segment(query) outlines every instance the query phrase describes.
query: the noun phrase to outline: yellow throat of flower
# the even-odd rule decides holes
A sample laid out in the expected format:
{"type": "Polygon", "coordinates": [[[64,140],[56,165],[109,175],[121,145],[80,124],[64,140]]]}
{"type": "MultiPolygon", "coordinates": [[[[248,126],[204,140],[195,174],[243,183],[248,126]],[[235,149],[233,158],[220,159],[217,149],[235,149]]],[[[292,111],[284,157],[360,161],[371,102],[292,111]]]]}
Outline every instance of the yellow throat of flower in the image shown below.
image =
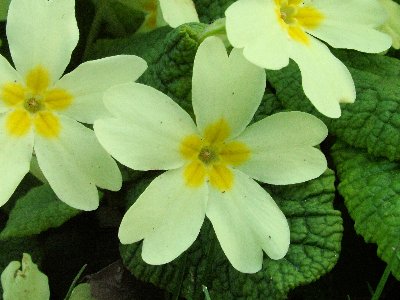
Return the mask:
{"type": "Polygon", "coordinates": [[[52,112],[65,109],[72,103],[72,97],[66,90],[55,88],[49,88],[50,84],[50,78],[46,69],[38,65],[28,73],[25,80],[25,85],[20,83],[12,82],[7,83],[0,87],[0,93],[1,101],[12,110],[7,114],[6,125],[6,132],[12,136],[23,136],[29,132],[31,126],[34,126],[36,132],[41,135],[48,138],[58,137],[60,130],[60,123],[58,117],[52,112]]]}
{"type": "Polygon", "coordinates": [[[318,27],[324,19],[324,15],[317,9],[309,5],[304,5],[304,1],[296,0],[275,0],[275,9],[278,20],[281,26],[287,31],[289,36],[294,40],[303,44],[308,45],[309,43],[309,37],[306,32],[307,29],[314,29],[318,27]]]}
{"type": "Polygon", "coordinates": [[[249,159],[251,152],[244,143],[235,141],[227,141],[230,134],[230,130],[229,126],[225,120],[222,119],[217,122],[208,126],[205,130],[202,138],[197,135],[190,135],[184,138],[181,143],[180,150],[183,157],[188,160],[184,170],[184,178],[187,185],[191,187],[198,187],[208,180],[212,186],[223,192],[231,189],[233,185],[234,177],[230,166],[237,166],[249,159]]]}

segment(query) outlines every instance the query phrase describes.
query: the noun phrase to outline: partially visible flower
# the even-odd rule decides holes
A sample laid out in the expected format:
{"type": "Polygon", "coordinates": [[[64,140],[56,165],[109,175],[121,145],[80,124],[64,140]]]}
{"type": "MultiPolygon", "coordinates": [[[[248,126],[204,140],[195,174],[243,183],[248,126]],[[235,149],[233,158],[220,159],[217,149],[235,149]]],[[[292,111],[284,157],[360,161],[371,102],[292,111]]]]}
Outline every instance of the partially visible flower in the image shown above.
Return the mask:
{"type": "Polygon", "coordinates": [[[290,233],[286,218],[269,194],[252,179],[279,185],[303,182],[320,176],[326,168],[325,156],[315,147],[327,136],[326,126],[314,116],[299,112],[278,113],[247,127],[260,103],[265,89],[265,70],[248,62],[239,50],[233,49],[229,57],[221,40],[215,37],[209,37],[201,44],[195,57],[192,84],[193,109],[196,116],[196,125],[188,114],[167,96],[156,90],[140,84],[126,84],[109,89],[105,95],[105,104],[115,118],[98,119],[93,126],[100,142],[115,158],[128,167],[139,170],[168,170],[154,180],[126,213],[119,228],[119,240],[126,245],[144,239],[142,257],[148,264],[164,264],[176,258],[192,244],[198,235],[205,216],[210,219],[222,248],[233,267],[242,272],[254,273],[262,268],[263,249],[271,259],[279,259],[284,257],[289,247],[290,233]]]}
{"type": "Polygon", "coordinates": [[[9,7],[6,31],[11,54],[16,70],[0,55],[0,207],[8,200],[22,179],[29,170],[33,152],[36,157],[40,168],[53,190],[60,199],[72,207],[85,210],[92,210],[97,208],[99,200],[97,187],[119,191],[122,181],[120,172],[115,162],[97,141],[93,131],[79,122],[91,124],[97,118],[106,116],[107,112],[102,101],[102,93],[111,86],[136,80],[146,69],[145,61],[135,56],[116,56],[94,61],[85,62],[73,71],[60,79],[70,60],[72,52],[78,42],[79,34],[75,17],[74,0],[13,0],[9,7]]]}
{"type": "Polygon", "coordinates": [[[168,25],[174,28],[186,23],[193,22],[200,22],[194,4],[192,0],[120,0],[121,2],[125,3],[138,10],[143,11],[146,15],[143,23],[138,32],[145,32],[163,26],[168,25]]]}
{"type": "Polygon", "coordinates": [[[333,47],[351,49],[369,53],[378,53],[390,48],[391,40],[389,36],[375,29],[384,23],[387,15],[377,0],[336,0],[332,1],[322,0],[239,0],[231,5],[226,11],[226,27],[228,39],[235,48],[243,48],[244,56],[254,64],[267,69],[281,69],[289,63],[289,58],[293,59],[298,65],[301,71],[303,88],[306,95],[317,109],[323,114],[329,117],[336,118],[340,116],[341,112],[339,103],[353,103],[356,97],[354,84],[350,74],[345,65],[332,55],[327,46],[319,40],[325,41],[333,47]]]}
{"type": "Polygon", "coordinates": [[[1,275],[1,283],[3,290],[3,300],[25,300],[29,299],[36,300],[48,300],[50,297],[50,293],[47,276],[38,270],[37,265],[33,263],[29,254],[24,253],[22,259],[22,269],[20,261],[14,261],[10,262],[1,275]]]}
{"type": "Polygon", "coordinates": [[[381,31],[386,33],[390,35],[392,39],[392,47],[396,49],[400,49],[400,5],[397,3],[391,0],[379,0],[381,4],[384,8],[388,14],[388,18],[384,24],[380,27],[379,28],[381,31]]]}

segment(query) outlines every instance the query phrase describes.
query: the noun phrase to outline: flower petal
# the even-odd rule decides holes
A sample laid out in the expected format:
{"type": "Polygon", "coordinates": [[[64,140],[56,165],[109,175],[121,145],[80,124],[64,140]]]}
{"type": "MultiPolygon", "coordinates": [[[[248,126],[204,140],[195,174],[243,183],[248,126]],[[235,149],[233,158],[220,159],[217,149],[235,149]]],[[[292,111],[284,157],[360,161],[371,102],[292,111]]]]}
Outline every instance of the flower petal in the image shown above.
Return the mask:
{"type": "Polygon", "coordinates": [[[61,130],[58,138],[46,138],[39,135],[35,136],[35,152],[38,160],[39,166],[50,185],[60,199],[69,205],[75,208],[85,210],[93,210],[97,208],[99,199],[96,185],[100,187],[115,191],[120,189],[122,182],[121,174],[115,162],[101,146],[98,142],[93,131],[72,119],[66,117],[60,116],[61,130]]]}
{"type": "Polygon", "coordinates": [[[20,0],[11,2],[8,13],[7,26],[7,36],[12,57],[17,70],[24,76],[32,69],[39,65],[48,70],[50,74],[51,82],[54,82],[60,78],[70,60],[71,54],[77,44],[79,37],[79,31],[76,23],[74,7],[76,1],[70,0],[59,0],[55,1],[39,0],[20,0]]]}
{"type": "Polygon", "coordinates": [[[107,108],[118,119],[103,119],[95,121],[94,128],[98,139],[107,151],[123,164],[131,168],[140,170],[171,169],[181,167],[184,163],[184,158],[180,151],[181,144],[185,137],[194,133],[198,130],[189,115],[167,96],[153,88],[140,84],[132,83],[117,86],[110,89],[105,93],[104,100],[107,108]]]}
{"type": "Polygon", "coordinates": [[[251,150],[251,156],[247,161],[236,167],[257,180],[272,184],[292,184],[306,181],[320,176],[327,169],[327,163],[325,157],[322,152],[312,146],[319,144],[327,136],[328,131],[324,123],[315,117],[309,114],[301,112],[285,112],[272,115],[248,127],[237,140],[245,144],[251,150]]]}
{"type": "Polygon", "coordinates": [[[205,215],[208,192],[207,184],[196,188],[191,188],[187,187],[183,180],[182,168],[177,170],[168,171],[158,177],[154,180],[126,213],[121,223],[119,230],[119,238],[122,244],[134,243],[144,238],[142,254],[143,260],[150,264],[162,264],[167,263],[176,258],[194,242],[201,228],[205,215]]]}
{"type": "Polygon", "coordinates": [[[262,266],[263,257],[262,250],[264,250],[271,259],[281,259],[287,252],[290,241],[290,233],[288,224],[286,218],[269,194],[263,189],[253,180],[239,171],[234,170],[235,182],[232,190],[222,193],[215,189],[210,189],[209,201],[206,214],[212,223],[218,239],[225,254],[234,268],[242,272],[249,273],[254,273],[260,270],[262,266]]]}
{"type": "Polygon", "coordinates": [[[378,28],[381,31],[391,36],[392,42],[392,47],[397,50],[400,49],[400,4],[392,0],[380,0],[379,2],[383,7],[388,15],[388,18],[385,23],[378,28]]]}
{"type": "Polygon", "coordinates": [[[310,38],[310,43],[308,46],[295,42],[291,42],[290,56],[298,65],[301,72],[303,89],[305,94],[319,112],[331,118],[340,118],[341,112],[339,103],[354,103],[356,96],[355,87],[350,73],[344,64],[334,56],[324,44],[314,38],[310,38]]]}
{"type": "Polygon", "coordinates": [[[199,131],[203,132],[206,127],[223,119],[229,124],[231,131],[230,137],[236,136],[245,128],[252,118],[260,103],[265,90],[265,70],[250,63],[243,56],[240,50],[234,48],[229,57],[222,41],[215,37],[209,37],[198,48],[194,63],[192,85],[193,106],[199,131]]]}
{"type": "Polygon", "coordinates": [[[382,6],[375,0],[346,0],[324,1],[319,0],[312,3],[316,8],[322,12],[324,16],[323,22],[317,28],[307,30],[307,32],[337,48],[355,49],[356,50],[369,53],[380,53],[391,47],[391,37],[374,29],[383,24],[387,16],[382,6]]]}
{"type": "Polygon", "coordinates": [[[272,69],[280,69],[289,63],[288,44],[287,34],[278,22],[277,16],[274,7],[274,1],[244,0],[239,0],[228,7],[225,13],[226,17],[226,29],[229,42],[236,48],[243,48],[243,54],[249,61],[263,68],[272,69]]]}
{"type": "Polygon", "coordinates": [[[64,76],[56,83],[56,87],[67,90],[73,97],[73,102],[63,113],[81,122],[88,123],[92,123],[97,119],[109,115],[103,104],[103,95],[104,91],[113,86],[124,83],[132,82],[138,79],[147,68],[147,63],[139,57],[132,55],[119,55],[83,63],[70,73],[64,76]]]}
{"type": "Polygon", "coordinates": [[[196,10],[195,6],[192,0],[159,0],[163,18],[171,27],[175,28],[183,24],[191,22],[199,22],[199,19],[196,10]]]}
{"type": "Polygon", "coordinates": [[[11,196],[25,175],[25,174],[29,172],[30,165],[33,149],[33,135],[32,131],[25,135],[20,137],[10,136],[5,129],[6,123],[6,115],[2,115],[0,118],[0,124],[3,128],[0,132],[0,183],[0,206],[4,205],[11,196]]]}
{"type": "Polygon", "coordinates": [[[4,90],[5,85],[15,84],[17,82],[21,82],[21,79],[19,74],[18,73],[2,55],[0,55],[0,113],[8,110],[9,106],[5,104],[6,99],[4,99],[4,95],[7,91],[4,90]]]}

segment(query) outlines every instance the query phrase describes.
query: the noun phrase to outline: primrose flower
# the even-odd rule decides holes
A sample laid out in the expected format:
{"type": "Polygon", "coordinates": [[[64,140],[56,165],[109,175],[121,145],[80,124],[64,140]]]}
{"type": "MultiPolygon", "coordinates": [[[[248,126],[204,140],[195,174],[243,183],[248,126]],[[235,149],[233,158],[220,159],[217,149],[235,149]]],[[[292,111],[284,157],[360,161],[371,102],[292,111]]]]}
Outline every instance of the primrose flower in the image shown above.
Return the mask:
{"type": "Polygon", "coordinates": [[[93,126],[101,144],[121,163],[131,168],[141,170],[169,170],[154,180],[126,213],[119,228],[119,240],[126,245],[144,239],[142,257],[148,264],[163,264],[175,259],[195,241],[206,215],[210,219],[222,248],[232,265],[239,271],[252,273],[261,269],[263,258],[263,249],[271,259],[280,259],[287,253],[291,233],[286,218],[268,193],[252,179],[275,184],[292,184],[316,178],[327,168],[324,155],[312,146],[317,145],[327,136],[327,130],[324,124],[314,116],[299,112],[280,113],[266,118],[246,128],[260,104],[265,88],[265,75],[264,70],[248,62],[240,50],[234,49],[228,58],[223,42],[215,37],[209,37],[200,45],[194,63],[192,87],[193,105],[197,126],[189,115],[167,96],[156,90],[140,84],[127,84],[112,88],[105,93],[105,105],[115,117],[97,120],[93,126]]]}
{"type": "Polygon", "coordinates": [[[191,22],[199,22],[199,20],[193,0],[135,0],[135,3],[128,3],[134,8],[146,13],[145,19],[139,30],[140,32],[144,32],[155,29],[155,28],[167,25],[167,24],[173,28],[175,28],[183,24],[191,22]]]}
{"type": "Polygon", "coordinates": [[[20,261],[14,261],[10,262],[1,275],[1,283],[3,290],[3,300],[23,300],[27,299],[42,300],[48,300],[50,297],[50,293],[47,276],[40,271],[35,263],[33,263],[29,254],[24,253],[22,259],[22,269],[20,261]]]}
{"type": "Polygon", "coordinates": [[[242,48],[245,57],[254,64],[267,69],[280,69],[289,63],[289,58],[293,59],[299,66],[302,77],[302,83],[305,94],[311,101],[318,111],[329,117],[336,118],[341,115],[339,103],[351,103],[355,101],[356,94],[354,84],[348,69],[337,58],[332,55],[327,46],[319,40],[325,41],[333,47],[351,49],[369,53],[378,53],[390,48],[391,40],[389,36],[376,30],[386,19],[386,14],[377,0],[336,0],[332,1],[322,0],[239,0],[231,5],[226,11],[226,29],[228,38],[233,47],[242,48]]]}
{"type": "Polygon", "coordinates": [[[391,0],[380,0],[380,3],[383,7],[389,16],[386,22],[379,28],[381,31],[386,33],[390,35],[392,39],[392,47],[396,49],[400,49],[400,5],[397,3],[391,0]]]}
{"type": "Polygon", "coordinates": [[[147,63],[135,56],[117,56],[84,63],[75,70],[59,79],[70,61],[71,54],[78,41],[79,35],[75,17],[73,0],[13,0],[10,4],[6,29],[11,54],[16,70],[0,55],[0,206],[7,201],[29,169],[33,152],[36,157],[40,168],[50,185],[60,199],[72,207],[85,210],[92,210],[98,207],[98,192],[96,186],[112,190],[119,190],[122,182],[120,172],[115,162],[99,144],[93,131],[79,122],[92,123],[97,118],[108,114],[101,99],[104,90],[113,85],[136,80],[144,71],[147,63]]]}

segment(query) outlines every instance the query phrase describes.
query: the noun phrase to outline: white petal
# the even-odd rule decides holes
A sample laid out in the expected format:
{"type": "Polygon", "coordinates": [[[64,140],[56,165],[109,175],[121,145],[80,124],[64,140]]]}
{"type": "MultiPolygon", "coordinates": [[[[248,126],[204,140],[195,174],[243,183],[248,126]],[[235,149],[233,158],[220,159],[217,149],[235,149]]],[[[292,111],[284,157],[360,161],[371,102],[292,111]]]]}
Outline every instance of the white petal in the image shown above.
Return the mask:
{"type": "Polygon", "coordinates": [[[226,28],[228,40],[236,48],[244,48],[243,52],[245,57],[251,62],[263,68],[270,69],[280,69],[289,63],[287,34],[280,25],[277,18],[273,1],[247,0],[239,0],[231,5],[225,12],[226,18],[226,28]]]}
{"type": "Polygon", "coordinates": [[[384,10],[377,0],[348,0],[322,1],[320,0],[313,3],[317,9],[321,11],[325,18],[317,28],[306,31],[336,48],[356,49],[354,50],[370,53],[379,53],[388,49],[391,45],[391,37],[374,29],[383,24],[387,16],[384,10]]]}
{"type": "Polygon", "coordinates": [[[199,22],[199,19],[196,10],[195,6],[192,0],[160,0],[160,4],[163,18],[171,27],[175,28],[183,24],[191,22],[199,22]]]}
{"type": "Polygon", "coordinates": [[[39,166],[52,188],[60,199],[69,205],[75,208],[85,210],[93,210],[97,208],[99,199],[96,185],[102,188],[116,191],[120,189],[122,182],[121,174],[115,162],[99,144],[92,130],[73,120],[66,117],[60,116],[61,126],[60,136],[56,138],[46,138],[39,135],[35,136],[35,152],[38,160],[39,166]]]}
{"type": "Polygon", "coordinates": [[[0,206],[4,205],[11,196],[25,175],[25,174],[29,172],[30,165],[33,149],[33,135],[32,131],[22,137],[13,137],[8,135],[5,131],[5,123],[6,115],[2,115],[0,118],[0,124],[1,128],[0,133],[0,206]]]}
{"type": "Polygon", "coordinates": [[[242,272],[249,273],[254,273],[260,270],[262,266],[263,256],[262,250],[264,250],[271,259],[279,259],[284,257],[287,252],[290,241],[290,231],[286,218],[269,194],[263,189],[253,180],[239,171],[235,170],[235,182],[232,190],[222,193],[215,189],[210,189],[210,195],[206,214],[212,223],[218,239],[225,254],[234,268],[242,272]]]}
{"type": "Polygon", "coordinates": [[[301,112],[283,112],[268,117],[250,126],[236,139],[246,144],[251,150],[251,154],[250,159],[243,164],[237,167],[241,171],[260,181],[272,184],[292,184],[306,181],[320,176],[327,169],[327,163],[325,157],[321,151],[312,147],[318,144],[324,140],[328,133],[327,128],[322,121],[309,114],[301,112]]]}
{"type": "Polygon", "coordinates": [[[252,118],[260,103],[265,90],[265,71],[261,68],[249,63],[243,56],[240,50],[234,48],[229,57],[222,41],[215,37],[209,37],[198,48],[194,63],[192,85],[193,106],[199,131],[202,131],[209,125],[223,119],[231,126],[231,137],[237,136],[245,128],[252,118]]]}
{"type": "Polygon", "coordinates": [[[62,77],[59,82],[56,83],[56,87],[63,88],[73,95],[73,101],[70,107],[63,113],[81,122],[88,123],[92,123],[97,119],[109,115],[103,103],[103,95],[104,91],[113,86],[124,83],[132,82],[138,79],[147,68],[147,63],[139,57],[132,55],[120,55],[82,63],[78,68],[62,77]]]}
{"type": "Polygon", "coordinates": [[[94,127],[97,137],[106,150],[120,162],[131,168],[141,170],[168,169],[180,167],[185,163],[180,153],[180,144],[185,137],[196,132],[197,128],[188,114],[167,96],[153,88],[135,83],[116,86],[106,92],[104,97],[106,106],[117,119],[102,119],[95,122],[94,127]]]}
{"type": "Polygon", "coordinates": [[[20,75],[16,71],[10,64],[7,60],[7,59],[0,55],[0,84],[2,85],[6,83],[16,81],[20,81],[20,75]]]}
{"type": "Polygon", "coordinates": [[[119,238],[122,244],[134,243],[144,238],[142,254],[143,260],[150,264],[162,264],[167,263],[176,258],[192,244],[198,235],[204,219],[208,194],[208,188],[205,184],[198,188],[191,188],[186,186],[183,179],[183,169],[179,169],[166,172],[154,180],[126,213],[121,223],[119,230],[119,238]]]}
{"type": "Polygon", "coordinates": [[[7,36],[12,57],[17,70],[24,76],[33,68],[40,65],[46,68],[49,72],[53,82],[60,78],[70,60],[71,54],[77,44],[79,37],[79,31],[76,23],[74,7],[75,0],[59,0],[55,1],[39,0],[19,0],[17,1],[12,1],[9,8],[7,23],[7,36]]]}
{"type": "MultiPolygon", "coordinates": [[[[14,82],[21,82],[21,79],[19,74],[1,54],[0,56],[0,95],[1,95],[1,86],[4,84],[14,82]]],[[[6,106],[4,102],[2,101],[1,96],[0,96],[0,113],[9,110],[9,106],[6,106]]]]}
{"type": "Polygon", "coordinates": [[[340,118],[341,112],[339,103],[351,103],[355,101],[356,95],[354,83],[350,73],[344,64],[334,56],[324,44],[314,38],[310,38],[310,45],[307,46],[296,42],[291,43],[290,57],[297,63],[300,69],[302,77],[302,84],[305,95],[306,95],[318,111],[327,116],[333,118],[340,118]]]}
{"type": "Polygon", "coordinates": [[[383,7],[388,15],[388,19],[386,21],[383,25],[379,27],[379,30],[390,35],[392,39],[392,47],[397,50],[400,49],[400,4],[395,2],[392,0],[378,0],[383,7]]]}

